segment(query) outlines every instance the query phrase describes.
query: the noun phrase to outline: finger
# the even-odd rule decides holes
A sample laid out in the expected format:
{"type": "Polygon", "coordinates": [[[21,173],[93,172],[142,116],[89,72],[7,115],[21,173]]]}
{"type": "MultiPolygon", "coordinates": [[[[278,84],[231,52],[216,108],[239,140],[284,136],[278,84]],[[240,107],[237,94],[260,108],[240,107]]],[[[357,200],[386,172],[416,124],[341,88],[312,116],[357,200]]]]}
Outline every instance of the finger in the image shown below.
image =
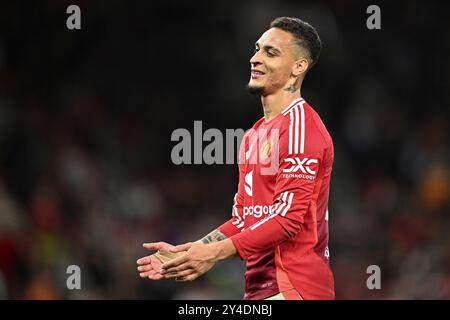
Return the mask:
{"type": "Polygon", "coordinates": [[[151,271],[145,272],[140,273],[140,277],[144,278],[148,278],[152,280],[160,280],[164,278],[157,272],[153,270],[149,270],[151,271]]]}
{"type": "Polygon", "coordinates": [[[153,275],[149,275],[148,278],[152,280],[160,280],[164,278],[160,275],[158,274],[157,274],[153,275]]]}
{"type": "Polygon", "coordinates": [[[167,269],[163,270],[160,271],[161,275],[171,274],[176,273],[189,269],[193,269],[190,264],[191,263],[187,262],[182,264],[181,264],[177,266],[167,269]]]}
{"type": "Polygon", "coordinates": [[[171,276],[169,277],[171,277],[179,275],[179,273],[184,272],[187,270],[194,270],[191,268],[184,268],[183,270],[167,272],[159,273],[161,274],[165,277],[171,276]]]}
{"type": "Polygon", "coordinates": [[[177,279],[175,279],[175,281],[180,282],[186,282],[195,280],[199,275],[197,273],[183,277],[181,277],[177,279]]]}
{"type": "Polygon", "coordinates": [[[153,266],[151,264],[147,264],[147,265],[138,266],[137,269],[140,272],[144,272],[152,270],[154,270],[153,266]]]}
{"type": "Polygon", "coordinates": [[[156,272],[152,270],[149,271],[143,272],[138,273],[140,274],[138,275],[142,278],[146,278],[150,276],[152,276],[156,274],[156,272]]]}
{"type": "Polygon", "coordinates": [[[162,280],[163,278],[160,274],[156,273],[152,274],[151,274],[147,277],[151,280],[162,280]]]}
{"type": "Polygon", "coordinates": [[[189,250],[192,246],[192,242],[188,242],[190,243],[187,243],[179,245],[169,248],[169,251],[175,253],[189,250]]]}
{"type": "Polygon", "coordinates": [[[170,268],[178,266],[189,261],[188,255],[187,254],[183,254],[183,255],[167,262],[162,265],[161,267],[163,270],[170,269],[170,268]]]}
{"type": "Polygon", "coordinates": [[[182,278],[184,277],[192,274],[195,273],[195,270],[191,269],[186,269],[188,270],[181,271],[176,273],[164,274],[164,278],[169,279],[173,279],[177,280],[177,278],[182,278]]]}
{"type": "Polygon", "coordinates": [[[136,261],[138,263],[136,264],[143,265],[150,264],[151,262],[151,256],[146,256],[141,258],[136,261]]]}
{"type": "Polygon", "coordinates": [[[158,242],[154,243],[144,243],[143,246],[145,249],[152,250],[167,250],[168,247],[172,247],[172,246],[164,242],[158,242]]]}

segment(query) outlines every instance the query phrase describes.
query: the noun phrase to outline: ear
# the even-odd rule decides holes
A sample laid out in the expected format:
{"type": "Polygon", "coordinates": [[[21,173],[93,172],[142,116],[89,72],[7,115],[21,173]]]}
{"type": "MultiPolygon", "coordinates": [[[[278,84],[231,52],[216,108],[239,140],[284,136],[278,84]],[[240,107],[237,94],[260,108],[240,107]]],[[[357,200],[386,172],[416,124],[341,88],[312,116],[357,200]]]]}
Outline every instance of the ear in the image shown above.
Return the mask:
{"type": "Polygon", "coordinates": [[[295,77],[297,77],[307,72],[309,66],[309,62],[308,59],[304,58],[299,58],[299,59],[295,61],[292,71],[292,75],[295,77]]]}

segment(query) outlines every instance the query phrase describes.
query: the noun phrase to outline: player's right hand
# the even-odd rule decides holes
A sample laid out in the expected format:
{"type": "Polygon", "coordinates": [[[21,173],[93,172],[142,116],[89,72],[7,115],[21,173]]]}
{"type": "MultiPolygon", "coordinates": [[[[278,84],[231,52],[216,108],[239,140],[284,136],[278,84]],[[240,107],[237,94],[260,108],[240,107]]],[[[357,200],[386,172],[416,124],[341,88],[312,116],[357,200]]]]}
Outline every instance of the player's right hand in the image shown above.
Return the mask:
{"type": "MultiPolygon", "coordinates": [[[[160,275],[161,267],[163,263],[160,259],[156,254],[151,254],[153,255],[146,256],[139,259],[137,261],[138,266],[137,269],[139,272],[140,277],[144,278],[148,278],[152,280],[160,280],[164,278],[160,275]]],[[[152,250],[156,250],[164,252],[169,252],[169,249],[174,247],[174,246],[165,242],[159,242],[155,243],[144,243],[143,246],[145,249],[152,250]]]]}

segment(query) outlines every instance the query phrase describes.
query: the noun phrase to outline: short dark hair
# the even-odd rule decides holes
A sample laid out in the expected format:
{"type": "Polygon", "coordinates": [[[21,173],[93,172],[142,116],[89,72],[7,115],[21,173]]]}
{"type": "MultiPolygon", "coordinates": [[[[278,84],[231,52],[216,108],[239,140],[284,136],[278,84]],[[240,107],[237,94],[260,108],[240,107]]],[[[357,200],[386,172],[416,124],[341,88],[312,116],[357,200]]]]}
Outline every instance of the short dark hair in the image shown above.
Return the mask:
{"type": "Polygon", "coordinates": [[[297,45],[305,49],[309,53],[310,64],[308,69],[315,65],[319,57],[322,47],[322,43],[320,38],[315,28],[308,23],[298,18],[290,17],[278,17],[271,22],[270,25],[271,28],[278,28],[287,32],[291,33],[294,37],[297,45]]]}

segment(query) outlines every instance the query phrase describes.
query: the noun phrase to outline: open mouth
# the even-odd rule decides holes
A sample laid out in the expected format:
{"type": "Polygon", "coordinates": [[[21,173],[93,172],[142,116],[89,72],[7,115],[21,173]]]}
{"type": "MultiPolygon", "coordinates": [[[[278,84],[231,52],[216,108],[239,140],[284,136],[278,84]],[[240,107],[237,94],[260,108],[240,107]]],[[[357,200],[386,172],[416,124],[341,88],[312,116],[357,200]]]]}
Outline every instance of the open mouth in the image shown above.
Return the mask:
{"type": "Polygon", "coordinates": [[[263,76],[264,74],[265,76],[265,73],[259,70],[254,69],[252,70],[251,71],[251,77],[254,79],[256,79],[263,76]]]}

